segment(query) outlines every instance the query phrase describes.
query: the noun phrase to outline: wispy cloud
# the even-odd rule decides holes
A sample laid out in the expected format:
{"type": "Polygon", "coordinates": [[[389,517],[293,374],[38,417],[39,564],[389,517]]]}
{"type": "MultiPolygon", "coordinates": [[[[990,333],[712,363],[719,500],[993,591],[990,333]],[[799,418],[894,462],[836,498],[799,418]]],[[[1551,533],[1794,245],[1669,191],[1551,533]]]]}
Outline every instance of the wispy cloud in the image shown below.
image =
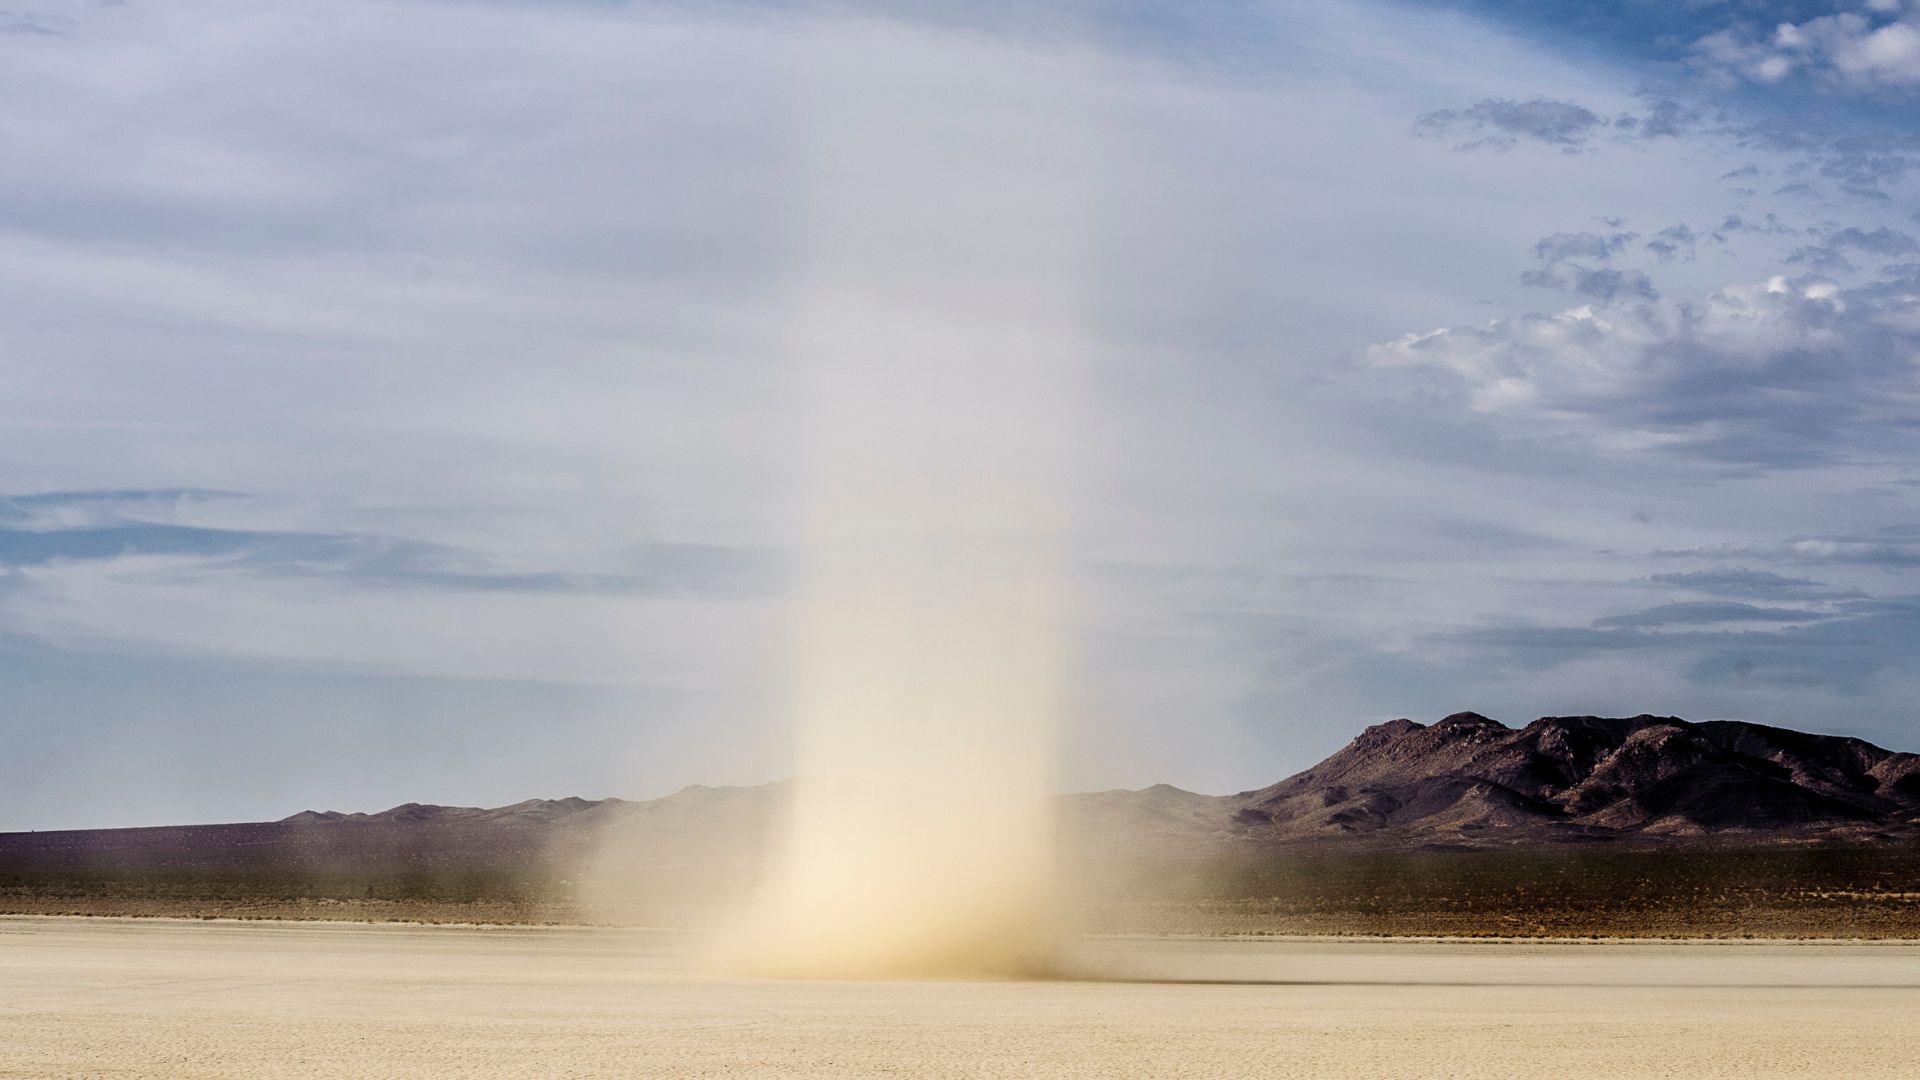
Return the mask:
{"type": "Polygon", "coordinates": [[[1606,126],[1604,120],[1592,110],[1571,102],[1535,98],[1530,100],[1485,99],[1462,109],[1443,109],[1421,114],[1415,121],[1415,130],[1430,136],[1447,136],[1461,131],[1482,136],[1462,145],[1460,149],[1509,148],[1524,140],[1538,142],[1569,149],[1577,148],[1606,126]]]}
{"type": "Polygon", "coordinates": [[[1809,600],[1858,598],[1866,596],[1858,590],[1835,590],[1827,584],[1807,578],[1791,577],[1768,571],[1740,568],[1717,568],[1652,574],[1649,580],[1657,584],[1717,595],[1809,600]]]}
{"type": "Polygon", "coordinates": [[[1592,622],[1595,628],[1648,628],[1672,626],[1691,626],[1736,623],[1809,623],[1832,617],[1830,613],[1811,610],[1756,606],[1732,601],[1688,601],[1661,605],[1639,611],[1601,617],[1592,622]]]}

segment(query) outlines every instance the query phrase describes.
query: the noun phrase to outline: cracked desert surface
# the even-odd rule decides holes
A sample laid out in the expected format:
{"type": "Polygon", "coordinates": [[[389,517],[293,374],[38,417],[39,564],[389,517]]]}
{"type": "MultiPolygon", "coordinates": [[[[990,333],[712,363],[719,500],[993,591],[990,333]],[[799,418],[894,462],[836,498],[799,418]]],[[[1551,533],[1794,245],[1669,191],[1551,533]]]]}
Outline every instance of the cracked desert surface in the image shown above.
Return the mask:
{"type": "Polygon", "coordinates": [[[751,981],[703,973],[704,939],[674,932],[18,917],[0,919],[0,1077],[319,1077],[1495,1077],[1920,1077],[1920,946],[1900,944],[1520,944],[1357,941],[1090,939],[1074,945],[1059,978],[1045,980],[751,981]]]}

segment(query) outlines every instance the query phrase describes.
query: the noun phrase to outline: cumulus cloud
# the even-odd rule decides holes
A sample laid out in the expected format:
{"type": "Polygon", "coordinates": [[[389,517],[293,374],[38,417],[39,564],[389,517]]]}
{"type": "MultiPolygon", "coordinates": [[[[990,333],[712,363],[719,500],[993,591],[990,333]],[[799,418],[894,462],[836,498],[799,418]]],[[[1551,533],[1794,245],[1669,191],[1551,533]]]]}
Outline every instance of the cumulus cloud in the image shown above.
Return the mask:
{"type": "Polygon", "coordinates": [[[1826,462],[1861,449],[1863,430],[1898,440],[1920,424],[1920,403],[1909,390],[1920,351],[1920,282],[1898,278],[1848,290],[1823,281],[1797,282],[1777,276],[1759,284],[1726,286],[1701,302],[1628,298],[1404,336],[1366,351],[1365,360],[1375,368],[1436,374],[1459,403],[1475,412],[1521,420],[1545,431],[1581,434],[1601,448],[1663,452],[1747,467],[1782,467],[1826,462]]]}
{"type": "Polygon", "coordinates": [[[1920,88],[1920,7],[1902,11],[1902,5],[1871,0],[1861,10],[1840,12],[1797,23],[1783,22],[1768,30],[1749,27],[1728,28],[1698,39],[1691,48],[1696,63],[1709,71],[1761,84],[1775,84],[1794,77],[1804,77],[1825,88],[1838,90],[1910,92],[1920,88]]]}

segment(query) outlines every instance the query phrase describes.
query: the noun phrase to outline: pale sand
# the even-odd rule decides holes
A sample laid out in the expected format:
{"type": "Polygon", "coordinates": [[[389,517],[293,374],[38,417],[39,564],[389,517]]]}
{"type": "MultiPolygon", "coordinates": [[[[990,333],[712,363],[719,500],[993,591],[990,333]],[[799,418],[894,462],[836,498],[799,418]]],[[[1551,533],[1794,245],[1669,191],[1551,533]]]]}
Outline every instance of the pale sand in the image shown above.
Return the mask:
{"type": "Polygon", "coordinates": [[[779,982],[727,980],[696,975],[699,939],[667,932],[0,917],[0,1076],[985,1077],[1920,1077],[1920,947],[1908,945],[1572,945],[1369,942],[1102,940],[1084,943],[1074,964],[1116,981],[779,982]]]}

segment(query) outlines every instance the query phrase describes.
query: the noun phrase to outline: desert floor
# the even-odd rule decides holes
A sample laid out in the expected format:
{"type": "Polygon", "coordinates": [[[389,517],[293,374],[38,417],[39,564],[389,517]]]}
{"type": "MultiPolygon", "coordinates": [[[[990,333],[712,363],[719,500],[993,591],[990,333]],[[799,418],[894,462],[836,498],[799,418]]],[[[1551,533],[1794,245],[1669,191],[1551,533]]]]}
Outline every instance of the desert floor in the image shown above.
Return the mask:
{"type": "Polygon", "coordinates": [[[1089,939],[1066,962],[1076,977],[1045,981],[782,982],[729,979],[700,974],[701,938],[668,932],[14,917],[0,919],[0,1076],[61,1076],[966,1077],[1920,1077],[1920,946],[1892,944],[1525,944],[1251,940],[1089,939]]]}

